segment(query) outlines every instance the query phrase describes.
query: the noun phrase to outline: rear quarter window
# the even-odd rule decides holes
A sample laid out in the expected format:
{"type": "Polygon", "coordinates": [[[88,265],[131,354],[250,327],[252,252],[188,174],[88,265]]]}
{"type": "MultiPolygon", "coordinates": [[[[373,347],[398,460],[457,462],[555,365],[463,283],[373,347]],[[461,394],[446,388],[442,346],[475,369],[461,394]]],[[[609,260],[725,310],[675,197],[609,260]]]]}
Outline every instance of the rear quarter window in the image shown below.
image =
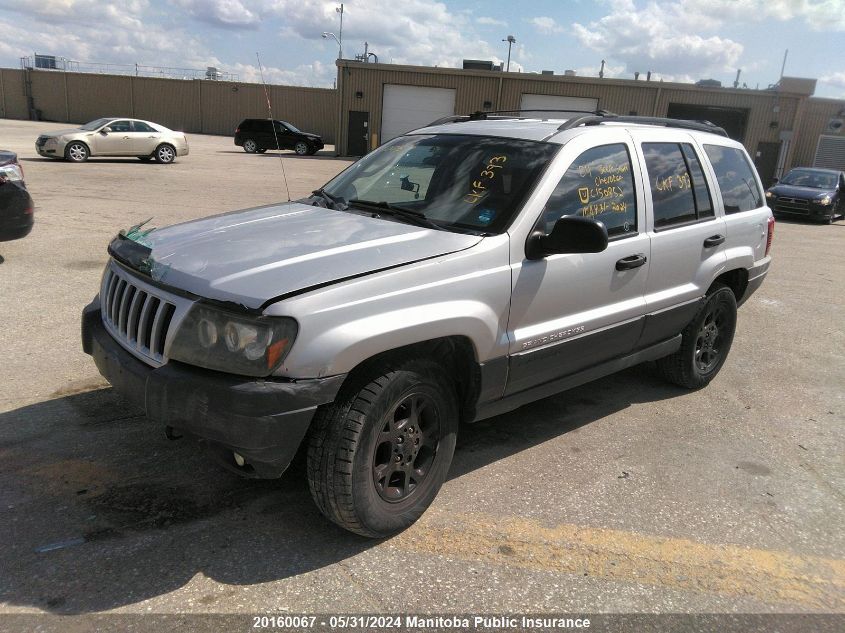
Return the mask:
{"type": "Polygon", "coordinates": [[[763,196],[757,184],[757,180],[752,167],[743,151],[735,148],[705,144],[704,148],[716,174],[717,181],[721,191],[726,215],[755,209],[763,206],[763,196]]]}

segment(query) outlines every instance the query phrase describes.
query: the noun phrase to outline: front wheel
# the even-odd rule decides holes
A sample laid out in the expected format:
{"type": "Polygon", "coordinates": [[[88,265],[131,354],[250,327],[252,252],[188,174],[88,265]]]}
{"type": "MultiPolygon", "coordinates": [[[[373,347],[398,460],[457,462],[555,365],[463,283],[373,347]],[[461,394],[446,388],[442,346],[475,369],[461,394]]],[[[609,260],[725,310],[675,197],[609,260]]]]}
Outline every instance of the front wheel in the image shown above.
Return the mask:
{"type": "Polygon", "coordinates": [[[379,538],[392,535],[412,525],[430,505],[445,480],[454,451],[458,422],[458,411],[454,389],[441,366],[429,360],[411,359],[366,375],[351,376],[334,403],[320,409],[312,424],[307,453],[309,487],[316,503],[323,514],[341,527],[364,536],[379,538]]]}
{"type": "Polygon", "coordinates": [[[717,285],[699,309],[695,316],[683,331],[681,346],[676,352],[657,361],[658,371],[669,381],[689,389],[696,389],[706,386],[720,370],[726,359],[731,346],[735,331],[737,314],[736,300],[732,290],[724,285],[717,285]]]}
{"type": "Polygon", "coordinates": [[[156,162],[163,164],[168,164],[173,162],[176,157],[176,150],[171,146],[166,144],[162,144],[155,150],[154,155],[156,162]]]}
{"type": "Polygon", "coordinates": [[[303,141],[300,141],[295,144],[294,149],[297,155],[303,156],[308,154],[310,149],[307,143],[303,141]]]}
{"type": "Polygon", "coordinates": [[[87,145],[81,142],[72,142],[65,148],[65,157],[68,161],[75,162],[83,162],[87,160],[90,154],[87,145]]]}

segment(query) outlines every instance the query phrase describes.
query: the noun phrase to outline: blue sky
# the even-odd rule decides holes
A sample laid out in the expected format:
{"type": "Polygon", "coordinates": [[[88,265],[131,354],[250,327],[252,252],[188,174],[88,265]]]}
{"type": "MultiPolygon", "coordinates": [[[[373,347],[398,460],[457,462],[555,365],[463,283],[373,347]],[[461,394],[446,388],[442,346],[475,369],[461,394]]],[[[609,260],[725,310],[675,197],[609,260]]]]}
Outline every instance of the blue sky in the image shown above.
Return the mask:
{"type": "MultiPolygon", "coordinates": [[[[789,48],[786,75],[818,78],[817,96],[845,98],[845,0],[534,0],[449,0],[441,3],[422,0],[348,0],[344,1],[343,55],[348,58],[363,52],[365,40],[381,62],[459,67],[463,58],[505,60],[508,44],[500,41],[509,34],[515,37],[510,69],[525,72],[576,70],[579,75],[597,75],[602,58],[607,62],[605,77],[632,78],[634,71],[671,81],[692,81],[711,77],[731,86],[738,69],[742,69],[741,83],[762,89],[778,80],[785,49],[789,48]]],[[[268,82],[313,86],[333,85],[338,44],[319,35],[325,30],[340,36],[338,3],[312,0],[124,0],[120,4],[96,0],[0,0],[0,66],[17,67],[21,56],[42,52],[84,62],[135,64],[201,68],[211,65],[239,75],[243,81],[258,81],[256,52],[260,52],[268,82]]]]}

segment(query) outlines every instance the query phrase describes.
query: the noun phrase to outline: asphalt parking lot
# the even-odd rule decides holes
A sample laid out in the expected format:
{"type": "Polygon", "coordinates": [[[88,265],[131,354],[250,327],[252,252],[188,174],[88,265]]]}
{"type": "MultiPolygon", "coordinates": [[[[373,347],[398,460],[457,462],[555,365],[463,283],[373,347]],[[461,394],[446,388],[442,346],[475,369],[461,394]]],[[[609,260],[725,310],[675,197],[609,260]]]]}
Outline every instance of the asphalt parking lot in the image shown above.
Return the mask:
{"type": "Polygon", "coordinates": [[[708,389],[690,393],[665,384],[647,364],[463,429],[450,475],[432,508],[417,525],[391,540],[373,541],[351,535],[324,520],[312,502],[300,467],[277,481],[243,481],[218,468],[186,441],[173,442],[113,393],[79,345],[79,315],[97,291],[109,239],[119,230],[151,217],[154,227],[286,199],[280,168],[285,168],[292,198],[304,195],[350,164],[326,150],[313,157],[244,154],[228,137],[189,136],[191,154],[170,165],[145,164],[133,159],[94,159],[79,165],[38,158],[33,145],[38,134],[64,125],[0,120],[0,147],[18,152],[36,206],[36,225],[29,238],[0,245],[0,497],[0,613],[429,613],[784,612],[845,613],[845,333],[845,221],[831,226],[778,222],[771,271],[761,290],[741,308],[735,342],[726,366],[708,389]]]}

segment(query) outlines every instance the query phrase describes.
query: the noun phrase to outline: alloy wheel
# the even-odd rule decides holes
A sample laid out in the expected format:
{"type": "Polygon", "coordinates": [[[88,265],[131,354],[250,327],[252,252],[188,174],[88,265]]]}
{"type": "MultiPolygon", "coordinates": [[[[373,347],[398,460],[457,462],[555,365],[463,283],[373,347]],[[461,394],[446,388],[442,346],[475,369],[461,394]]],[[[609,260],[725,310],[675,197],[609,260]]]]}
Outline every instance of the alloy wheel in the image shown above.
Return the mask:
{"type": "Polygon", "coordinates": [[[406,397],[387,414],[376,444],[372,465],[373,482],[380,497],[386,501],[394,503],[404,500],[412,494],[430,473],[438,447],[441,433],[440,414],[434,401],[425,394],[415,393],[406,397]]]}

